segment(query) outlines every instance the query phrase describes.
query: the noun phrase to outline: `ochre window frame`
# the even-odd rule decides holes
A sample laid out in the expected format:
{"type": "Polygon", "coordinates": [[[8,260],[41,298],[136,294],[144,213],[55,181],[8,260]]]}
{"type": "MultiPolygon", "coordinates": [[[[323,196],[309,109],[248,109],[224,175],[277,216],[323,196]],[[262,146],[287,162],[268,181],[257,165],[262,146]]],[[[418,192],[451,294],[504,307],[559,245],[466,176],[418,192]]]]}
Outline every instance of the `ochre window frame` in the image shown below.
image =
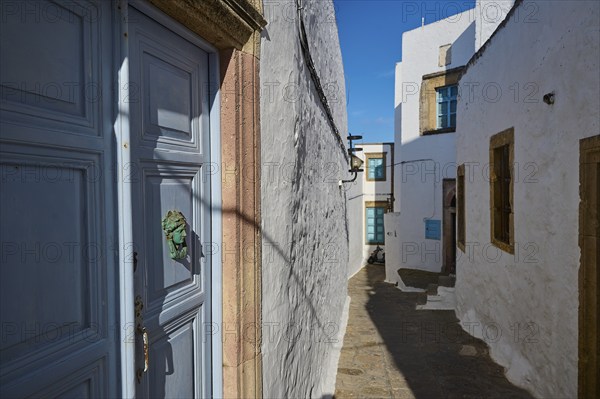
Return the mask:
{"type": "Polygon", "coordinates": [[[457,246],[463,253],[465,252],[466,234],[466,216],[465,177],[465,164],[458,165],[457,174],[457,203],[456,201],[457,209],[456,208],[457,215],[457,246]]]}
{"type": "Polygon", "coordinates": [[[387,181],[386,152],[381,152],[379,153],[365,153],[365,179],[368,181],[387,181]],[[369,159],[383,159],[383,178],[369,178],[369,159]]]}
{"type": "Polygon", "coordinates": [[[419,117],[419,132],[421,136],[448,133],[456,132],[456,127],[443,128],[437,129],[437,89],[449,86],[458,85],[458,81],[461,73],[465,67],[460,67],[422,76],[420,92],[419,117]]]}
{"type": "Polygon", "coordinates": [[[367,208],[371,208],[380,207],[384,208],[384,214],[388,212],[388,201],[365,201],[364,206],[364,239],[365,245],[385,245],[385,230],[384,233],[384,242],[377,242],[373,243],[368,241],[367,236],[367,229],[368,225],[367,220],[367,208]]]}
{"type": "Polygon", "coordinates": [[[510,128],[492,136],[490,139],[489,157],[490,161],[490,231],[491,243],[500,249],[514,255],[514,153],[514,128],[510,128]],[[501,186],[502,182],[499,179],[499,174],[504,173],[499,168],[501,167],[498,158],[498,153],[504,146],[508,146],[508,172],[510,179],[507,187],[510,210],[506,221],[508,230],[508,239],[505,240],[500,237],[502,233],[498,230],[502,227],[497,224],[497,219],[503,217],[501,208],[503,202],[501,197],[504,192],[501,186]]]}

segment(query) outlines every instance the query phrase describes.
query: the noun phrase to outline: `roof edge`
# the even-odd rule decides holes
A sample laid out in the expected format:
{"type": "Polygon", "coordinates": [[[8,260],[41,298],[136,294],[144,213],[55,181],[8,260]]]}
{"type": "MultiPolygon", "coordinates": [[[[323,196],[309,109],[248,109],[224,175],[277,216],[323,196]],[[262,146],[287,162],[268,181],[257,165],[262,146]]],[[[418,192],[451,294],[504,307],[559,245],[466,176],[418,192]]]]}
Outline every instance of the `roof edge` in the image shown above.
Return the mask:
{"type": "Polygon", "coordinates": [[[525,0],[515,0],[514,4],[507,14],[503,21],[499,24],[492,34],[473,56],[469,60],[465,65],[463,70],[459,73],[458,80],[460,81],[464,75],[468,72],[469,68],[475,64],[478,59],[482,56],[485,51],[490,45],[493,38],[502,30],[503,30],[515,13],[517,8],[519,8],[523,4],[525,0]]]}

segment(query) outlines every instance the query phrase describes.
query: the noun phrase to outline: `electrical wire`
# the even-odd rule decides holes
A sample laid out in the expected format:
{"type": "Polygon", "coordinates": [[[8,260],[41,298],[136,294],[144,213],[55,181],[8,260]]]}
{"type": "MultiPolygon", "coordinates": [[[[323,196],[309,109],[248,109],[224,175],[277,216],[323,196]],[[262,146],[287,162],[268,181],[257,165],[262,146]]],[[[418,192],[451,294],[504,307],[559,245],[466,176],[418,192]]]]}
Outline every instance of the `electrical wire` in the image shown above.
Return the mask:
{"type": "Polygon", "coordinates": [[[311,55],[302,13],[303,7],[301,4],[301,0],[296,0],[298,25],[298,31],[300,43],[305,62],[316,90],[332,132],[336,139],[343,153],[346,160],[349,162],[350,158],[346,151],[346,147],[334,119],[332,111],[326,96],[311,55]]]}

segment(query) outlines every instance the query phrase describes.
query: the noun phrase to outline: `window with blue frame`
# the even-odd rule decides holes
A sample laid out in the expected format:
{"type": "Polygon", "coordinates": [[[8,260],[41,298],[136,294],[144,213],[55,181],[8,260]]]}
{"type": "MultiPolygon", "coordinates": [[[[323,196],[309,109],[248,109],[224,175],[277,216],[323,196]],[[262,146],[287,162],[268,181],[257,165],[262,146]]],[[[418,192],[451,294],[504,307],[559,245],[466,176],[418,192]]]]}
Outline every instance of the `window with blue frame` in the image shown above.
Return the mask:
{"type": "Polygon", "coordinates": [[[386,207],[385,205],[378,206],[371,206],[367,205],[365,214],[366,218],[366,244],[384,244],[384,215],[386,207]]]}
{"type": "Polygon", "coordinates": [[[365,154],[366,158],[366,179],[369,181],[382,181],[386,180],[386,173],[385,162],[386,160],[385,153],[371,153],[369,154],[365,154]]]}
{"type": "Polygon", "coordinates": [[[458,88],[456,84],[451,86],[442,87],[436,89],[437,101],[437,129],[452,128],[456,128],[456,120],[457,98],[458,88]]]}

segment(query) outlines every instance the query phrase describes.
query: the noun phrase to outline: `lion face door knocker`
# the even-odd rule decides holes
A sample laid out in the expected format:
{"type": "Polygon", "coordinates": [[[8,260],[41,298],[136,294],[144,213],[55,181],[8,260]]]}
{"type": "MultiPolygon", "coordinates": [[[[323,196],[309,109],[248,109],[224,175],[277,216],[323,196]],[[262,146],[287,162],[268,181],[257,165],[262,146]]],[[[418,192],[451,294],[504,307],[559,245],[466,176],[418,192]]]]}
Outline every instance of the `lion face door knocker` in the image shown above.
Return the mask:
{"type": "Polygon", "coordinates": [[[186,219],[180,211],[170,210],[162,220],[162,228],[165,234],[169,250],[169,255],[171,259],[179,260],[187,258],[187,245],[185,240],[187,235],[186,230],[186,219]]]}

